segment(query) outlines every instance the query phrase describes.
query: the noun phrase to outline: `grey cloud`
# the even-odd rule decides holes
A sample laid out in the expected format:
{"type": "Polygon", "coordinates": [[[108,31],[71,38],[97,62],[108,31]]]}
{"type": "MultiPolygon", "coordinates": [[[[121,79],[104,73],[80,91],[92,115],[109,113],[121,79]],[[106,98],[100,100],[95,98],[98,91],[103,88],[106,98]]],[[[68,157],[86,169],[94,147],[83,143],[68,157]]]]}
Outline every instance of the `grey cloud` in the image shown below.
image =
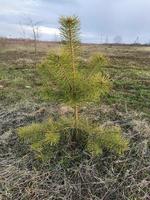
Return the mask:
{"type": "MultiPolygon", "coordinates": [[[[96,42],[100,42],[100,36],[101,34],[104,41],[108,37],[111,42],[115,35],[121,35],[126,42],[132,42],[139,35],[142,42],[148,41],[150,38],[150,13],[149,15],[150,1],[148,0],[85,0],[23,0],[15,0],[10,2],[10,0],[0,0],[0,9],[4,10],[0,16],[0,20],[6,25],[2,28],[8,30],[8,24],[16,24],[21,21],[26,25],[26,19],[29,17],[36,21],[40,21],[43,26],[55,28],[59,27],[58,22],[58,18],[62,15],[72,15],[74,14],[79,16],[81,20],[82,30],[81,29],[83,41],[96,42]]],[[[43,38],[47,39],[51,39],[46,33],[43,38]]],[[[1,29],[0,32],[1,35],[1,29]]]]}
{"type": "MultiPolygon", "coordinates": [[[[40,0],[40,2],[44,4],[45,3],[58,4],[71,4],[72,5],[77,3],[77,0],[40,0]]],[[[39,1],[37,0],[36,0],[34,1],[39,1]]]]}

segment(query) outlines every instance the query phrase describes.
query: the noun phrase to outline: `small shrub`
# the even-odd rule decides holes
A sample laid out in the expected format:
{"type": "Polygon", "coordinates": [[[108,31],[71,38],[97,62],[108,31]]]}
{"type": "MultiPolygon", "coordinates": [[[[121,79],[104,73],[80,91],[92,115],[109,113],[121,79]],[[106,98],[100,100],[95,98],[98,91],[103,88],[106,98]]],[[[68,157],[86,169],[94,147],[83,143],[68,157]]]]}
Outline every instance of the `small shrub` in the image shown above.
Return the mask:
{"type": "Polygon", "coordinates": [[[106,128],[100,127],[96,124],[93,124],[82,118],[79,114],[79,107],[86,104],[88,102],[99,102],[101,97],[109,93],[111,86],[108,76],[103,73],[101,69],[102,66],[108,63],[105,57],[97,54],[93,56],[87,64],[87,66],[81,67],[81,62],[79,62],[80,48],[79,35],[80,25],[78,17],[60,17],[60,30],[63,43],[62,46],[62,50],[60,54],[51,53],[38,68],[40,73],[43,78],[44,95],[47,98],[51,98],[60,103],[66,103],[74,109],[73,117],[65,119],[63,118],[56,121],[50,121],[39,124],[33,124],[30,126],[19,129],[19,135],[30,144],[32,149],[43,159],[49,159],[55,150],[60,151],[60,155],[64,150],[71,158],[77,150],[79,154],[85,151],[94,156],[102,154],[104,150],[111,151],[120,154],[127,148],[127,142],[121,135],[121,131],[119,128],[115,127],[106,128]]]}
{"type": "Polygon", "coordinates": [[[52,153],[52,149],[59,141],[59,137],[58,128],[56,123],[49,119],[48,121],[41,123],[34,123],[28,126],[22,127],[18,129],[18,133],[20,138],[25,141],[26,141],[26,143],[30,145],[31,149],[35,151],[38,157],[44,160],[49,156],[50,159],[50,154],[52,153]],[[46,152],[45,150],[46,148],[46,152]]]}
{"type": "Polygon", "coordinates": [[[74,118],[61,118],[60,120],[56,121],[49,120],[45,122],[41,123],[34,123],[28,126],[19,128],[18,131],[20,138],[26,141],[30,145],[31,149],[35,151],[37,156],[43,160],[51,159],[55,150],[59,151],[58,149],[65,151],[70,154],[73,150],[85,151],[90,154],[94,156],[100,155],[105,151],[113,152],[117,154],[123,153],[127,148],[127,142],[121,135],[121,131],[119,127],[104,127],[93,124],[84,119],[80,119],[80,120],[77,126],[73,126],[74,118]]]}

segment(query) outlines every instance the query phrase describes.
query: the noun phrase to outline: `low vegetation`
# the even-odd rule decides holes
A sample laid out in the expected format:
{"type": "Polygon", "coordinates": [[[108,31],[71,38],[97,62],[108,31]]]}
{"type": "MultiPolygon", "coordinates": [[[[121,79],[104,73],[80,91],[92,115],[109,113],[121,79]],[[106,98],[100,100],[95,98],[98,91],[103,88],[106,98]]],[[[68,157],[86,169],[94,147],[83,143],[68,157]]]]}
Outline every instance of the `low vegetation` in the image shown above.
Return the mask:
{"type": "Polygon", "coordinates": [[[64,46],[61,51],[61,55],[55,54],[50,54],[47,59],[43,62],[39,68],[41,73],[44,77],[43,82],[46,89],[45,93],[47,97],[55,99],[55,101],[68,104],[74,108],[73,118],[57,120],[59,122],[51,121],[41,124],[34,124],[30,126],[19,129],[19,133],[20,137],[28,141],[32,148],[43,159],[50,159],[50,155],[53,150],[54,145],[55,150],[60,149],[66,150],[65,158],[67,154],[72,157],[74,153],[77,149],[81,151],[79,155],[84,151],[94,156],[101,154],[104,151],[113,151],[120,154],[127,149],[127,142],[121,135],[120,129],[116,127],[108,127],[102,128],[95,124],[91,124],[87,119],[81,119],[79,112],[79,108],[89,102],[99,102],[101,96],[103,96],[109,92],[110,84],[109,79],[102,73],[101,68],[106,62],[105,58],[99,55],[93,56],[87,66],[79,66],[80,61],[78,56],[80,48],[79,43],[79,38],[78,34],[79,30],[79,21],[77,17],[62,17],[60,20],[60,30],[64,46]]]}

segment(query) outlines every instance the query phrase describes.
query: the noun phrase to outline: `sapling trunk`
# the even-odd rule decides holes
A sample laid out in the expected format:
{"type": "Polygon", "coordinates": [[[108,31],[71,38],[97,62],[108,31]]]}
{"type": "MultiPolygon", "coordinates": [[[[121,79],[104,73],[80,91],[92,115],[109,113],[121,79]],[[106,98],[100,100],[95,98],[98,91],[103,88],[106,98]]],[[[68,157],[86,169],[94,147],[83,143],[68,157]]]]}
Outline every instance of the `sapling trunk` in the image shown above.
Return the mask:
{"type": "Polygon", "coordinates": [[[74,113],[75,125],[76,130],[77,128],[79,116],[78,110],[78,106],[76,105],[74,109],[74,113]]]}
{"type": "MultiPolygon", "coordinates": [[[[73,88],[72,93],[73,97],[77,98],[76,97],[76,90],[75,86],[76,76],[76,70],[75,59],[75,55],[74,51],[75,53],[73,41],[72,34],[71,24],[69,24],[69,30],[68,28],[69,34],[69,45],[71,57],[71,61],[73,76],[73,81],[72,85],[73,83],[72,88],[73,88]]],[[[77,128],[78,120],[79,116],[77,115],[79,115],[78,111],[78,107],[79,106],[75,105],[74,110],[74,125],[76,130],[77,128]]]]}

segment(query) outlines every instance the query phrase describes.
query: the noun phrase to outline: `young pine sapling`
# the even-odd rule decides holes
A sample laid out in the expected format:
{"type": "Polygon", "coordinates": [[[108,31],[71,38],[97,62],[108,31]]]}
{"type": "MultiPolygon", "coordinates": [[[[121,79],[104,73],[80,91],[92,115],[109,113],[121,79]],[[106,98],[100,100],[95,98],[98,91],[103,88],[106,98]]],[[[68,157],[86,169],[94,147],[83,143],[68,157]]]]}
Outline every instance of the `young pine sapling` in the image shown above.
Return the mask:
{"type": "Polygon", "coordinates": [[[53,100],[59,103],[64,103],[72,107],[74,110],[73,117],[61,118],[57,121],[49,120],[40,124],[34,124],[19,129],[19,135],[30,144],[32,149],[43,159],[49,159],[53,154],[53,152],[60,148],[68,150],[72,152],[75,150],[80,149],[80,151],[86,151],[94,156],[102,154],[104,150],[113,151],[116,153],[122,153],[127,147],[127,142],[121,134],[120,128],[116,127],[104,127],[90,122],[79,114],[80,107],[91,102],[99,102],[101,97],[108,93],[111,85],[108,77],[104,75],[101,69],[101,66],[106,64],[107,60],[102,56],[98,54],[93,56],[84,66],[81,66],[80,52],[81,51],[79,35],[80,27],[80,22],[78,17],[60,17],[60,32],[62,40],[61,51],[60,53],[50,53],[48,57],[43,62],[39,67],[39,71],[43,80],[44,89],[43,90],[44,96],[53,100]]]}

